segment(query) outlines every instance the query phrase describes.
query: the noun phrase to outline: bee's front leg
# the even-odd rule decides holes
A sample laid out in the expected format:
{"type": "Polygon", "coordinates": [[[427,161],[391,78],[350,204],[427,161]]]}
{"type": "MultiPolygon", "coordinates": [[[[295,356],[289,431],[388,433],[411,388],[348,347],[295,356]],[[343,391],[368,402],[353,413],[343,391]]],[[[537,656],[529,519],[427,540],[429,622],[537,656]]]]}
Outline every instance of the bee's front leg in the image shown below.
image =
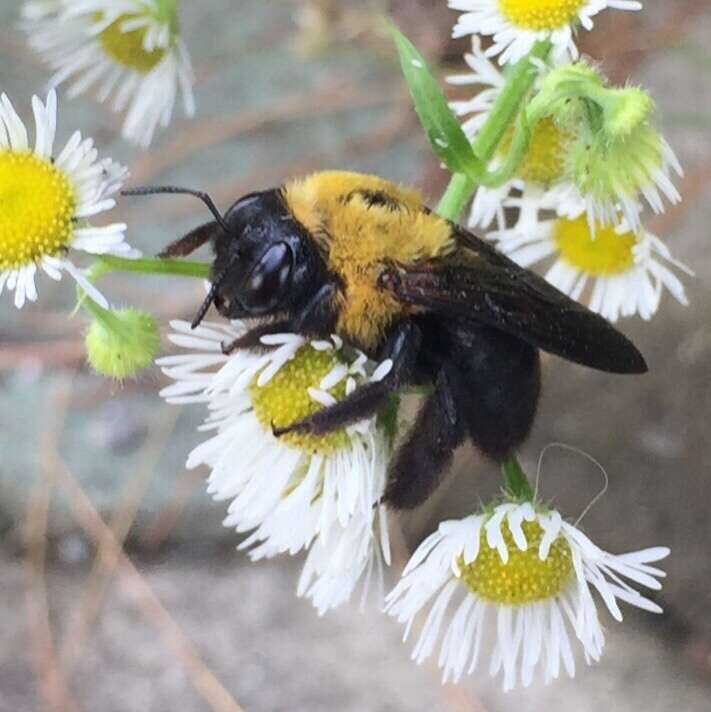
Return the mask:
{"type": "Polygon", "coordinates": [[[393,364],[388,374],[381,381],[372,381],[357,389],[337,403],[322,409],[302,420],[285,427],[273,429],[274,435],[279,436],[293,432],[321,435],[374,415],[385,405],[389,396],[398,390],[412,378],[418,353],[420,349],[422,338],[419,327],[410,321],[403,321],[393,330],[386,343],[383,353],[383,360],[390,359],[393,364]]]}
{"type": "Polygon", "coordinates": [[[290,322],[286,321],[276,321],[258,325],[231,341],[222,342],[221,349],[223,354],[228,355],[239,349],[244,349],[267,348],[261,341],[262,337],[270,334],[285,333],[291,333],[290,322]]]}
{"type": "Polygon", "coordinates": [[[326,282],[297,312],[292,320],[291,326],[294,333],[306,334],[313,333],[320,336],[332,333],[335,327],[336,320],[335,299],[338,289],[337,285],[333,282],[326,282]]]}
{"type": "Polygon", "coordinates": [[[230,342],[223,342],[222,347],[222,353],[227,355],[238,349],[265,348],[260,339],[265,335],[281,333],[312,334],[324,338],[332,333],[335,322],[335,314],[333,310],[333,302],[336,291],[336,285],[329,282],[322,286],[311,299],[290,318],[258,325],[230,342]]]}
{"type": "Polygon", "coordinates": [[[196,228],[183,237],[171,243],[162,250],[157,256],[164,259],[170,258],[183,257],[187,256],[214,238],[215,234],[219,229],[213,220],[196,228]]]}

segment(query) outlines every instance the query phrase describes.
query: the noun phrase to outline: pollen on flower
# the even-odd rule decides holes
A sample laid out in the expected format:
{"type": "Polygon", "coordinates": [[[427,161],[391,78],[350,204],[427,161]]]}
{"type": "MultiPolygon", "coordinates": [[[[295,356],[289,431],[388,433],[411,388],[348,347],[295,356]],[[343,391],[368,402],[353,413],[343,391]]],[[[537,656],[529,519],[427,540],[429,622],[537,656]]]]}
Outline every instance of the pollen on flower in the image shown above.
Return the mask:
{"type": "Polygon", "coordinates": [[[553,238],[562,259],[578,269],[590,275],[603,276],[626,272],[634,263],[634,247],[637,242],[636,236],[631,232],[620,234],[612,227],[598,224],[594,234],[592,234],[586,217],[582,216],[576,219],[570,220],[561,218],[555,221],[553,229],[553,238]]]}
{"type": "Polygon", "coordinates": [[[121,16],[102,31],[99,37],[100,44],[108,56],[118,64],[141,74],[147,74],[162,60],[165,54],[165,49],[159,47],[148,52],[144,47],[144,42],[146,31],[143,27],[127,31],[121,29],[126,22],[136,17],[136,15],[126,14],[121,16]]]}
{"type": "Polygon", "coordinates": [[[500,11],[511,23],[519,27],[535,31],[548,30],[554,30],[571,23],[575,20],[581,7],[585,4],[586,0],[498,0],[500,11]]]}
{"type": "Polygon", "coordinates": [[[73,234],[73,218],[76,206],[76,195],[68,178],[49,161],[30,152],[14,152],[5,150],[0,152],[0,258],[0,271],[15,269],[38,261],[43,257],[57,255],[69,247],[73,234]]]}
{"type": "MultiPolygon", "coordinates": [[[[321,381],[337,363],[333,351],[318,351],[309,346],[300,349],[290,361],[285,364],[267,384],[258,387],[256,375],[250,386],[249,390],[255,415],[262,425],[270,430],[274,427],[286,427],[320,410],[323,406],[312,399],[308,392],[308,388],[318,388],[321,381]]],[[[297,448],[313,452],[328,453],[348,445],[349,439],[345,430],[341,429],[334,432],[318,436],[300,433],[288,433],[280,437],[280,441],[297,448]]],[[[345,394],[345,381],[343,381],[328,392],[335,398],[340,400],[345,394]]]]}
{"type": "MultiPolygon", "coordinates": [[[[559,126],[553,119],[546,117],[537,123],[532,134],[527,155],[517,170],[518,175],[528,182],[549,186],[564,177],[566,168],[565,150],[571,138],[571,134],[559,126]]],[[[506,155],[510,149],[514,131],[510,129],[503,138],[500,145],[502,154],[506,155]]]]}
{"type": "Polygon", "coordinates": [[[554,597],[566,588],[574,576],[570,547],[561,535],[553,543],[546,558],[542,561],[539,556],[539,546],[544,533],[538,521],[529,522],[525,521],[521,525],[527,541],[527,548],[522,552],[515,543],[507,522],[500,527],[509,553],[507,564],[503,562],[497,550],[489,546],[483,533],[477,558],[467,565],[460,556],[457,562],[458,576],[470,590],[484,600],[506,605],[520,605],[554,597]]]}

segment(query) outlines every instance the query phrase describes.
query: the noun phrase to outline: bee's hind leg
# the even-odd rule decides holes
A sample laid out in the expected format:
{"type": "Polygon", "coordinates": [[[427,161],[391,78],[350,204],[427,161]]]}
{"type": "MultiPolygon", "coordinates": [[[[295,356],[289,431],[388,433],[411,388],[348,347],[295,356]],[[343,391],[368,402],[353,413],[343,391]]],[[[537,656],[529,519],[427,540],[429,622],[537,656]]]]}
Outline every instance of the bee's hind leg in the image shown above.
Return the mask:
{"type": "Polygon", "coordinates": [[[402,321],[393,331],[389,337],[382,354],[382,359],[392,359],[391,371],[380,381],[367,383],[333,405],[325,407],[302,420],[282,428],[274,428],[274,435],[279,436],[292,432],[299,432],[319,435],[327,433],[371,416],[379,411],[386,403],[389,396],[403,386],[412,376],[422,339],[419,327],[410,321],[402,321]]]}
{"type": "Polygon", "coordinates": [[[467,426],[457,407],[453,380],[445,365],[436,378],[435,389],[424,402],[406,439],[399,448],[390,467],[388,482],[383,500],[392,509],[412,509],[425,502],[438,486],[451,461],[454,450],[463,442],[467,433],[467,426]]]}

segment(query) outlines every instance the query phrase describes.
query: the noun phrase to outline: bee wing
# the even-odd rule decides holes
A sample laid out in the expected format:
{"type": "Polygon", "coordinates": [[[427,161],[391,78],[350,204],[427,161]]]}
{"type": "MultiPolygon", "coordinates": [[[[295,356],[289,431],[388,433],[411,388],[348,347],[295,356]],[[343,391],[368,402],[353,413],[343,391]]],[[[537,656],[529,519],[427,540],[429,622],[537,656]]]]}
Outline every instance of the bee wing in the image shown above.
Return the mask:
{"type": "Polygon", "coordinates": [[[411,267],[397,267],[388,273],[390,286],[401,302],[441,313],[461,316],[505,331],[543,350],[598,370],[616,373],[643,373],[647,371],[645,360],[636,347],[607,321],[564,294],[534,272],[524,269],[497,251],[489,244],[455,226],[459,249],[447,258],[411,267]]]}

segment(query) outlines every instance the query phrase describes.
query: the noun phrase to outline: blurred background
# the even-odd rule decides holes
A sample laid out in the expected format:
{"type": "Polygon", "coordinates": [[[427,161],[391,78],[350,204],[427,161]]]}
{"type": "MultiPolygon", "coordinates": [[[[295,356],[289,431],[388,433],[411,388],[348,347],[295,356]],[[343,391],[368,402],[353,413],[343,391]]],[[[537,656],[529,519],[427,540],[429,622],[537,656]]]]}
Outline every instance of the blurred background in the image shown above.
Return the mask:
{"type": "MultiPolygon", "coordinates": [[[[74,290],[43,279],[40,304],[18,313],[4,294],[0,313],[0,711],[91,710],[106,712],[177,710],[315,711],[507,710],[711,710],[711,487],[709,421],[711,413],[711,140],[711,9],[707,0],[646,1],[644,13],[603,13],[582,46],[615,80],[640,82],[657,98],[663,129],[684,163],[683,202],[650,225],[698,275],[688,283],[689,309],[667,298],[651,325],[634,319],[620,324],[648,358],[652,372],[643,378],[618,379],[550,359],[546,366],[544,399],[535,431],[523,452],[524,465],[533,472],[542,446],[560,440],[594,455],[609,471],[610,490],[585,519],[585,529],[598,544],[614,552],[664,544],[672,548],[665,588],[657,597],[666,614],[658,618],[628,610],[624,626],[609,621],[607,651],[599,666],[579,668],[577,678],[505,695],[483,672],[459,685],[441,686],[435,669],[412,665],[398,625],[371,609],[361,613],[355,604],[319,618],[309,604],[294,597],[300,562],[286,558],[252,565],[236,548],[236,535],[220,526],[226,508],[204,494],[205,472],[185,472],[185,456],[199,441],[200,409],[165,406],[156,395],[164,381],[156,368],[119,386],[89,373],[83,359],[83,315],[68,320],[74,290]]],[[[119,119],[89,98],[60,102],[60,142],[79,127],[110,155],[130,165],[134,184],[174,183],[208,190],[223,208],[240,195],[310,171],[330,167],[373,172],[418,186],[435,203],[448,178],[430,154],[410,105],[391,46],[378,30],[377,13],[387,9],[443,75],[461,71],[468,42],[448,39],[456,17],[443,0],[313,1],[212,0],[208,3],[184,3],[183,30],[196,67],[198,115],[191,123],[179,117],[145,154],[136,152],[118,138],[119,119]]],[[[498,472],[463,449],[446,484],[425,508],[396,522],[398,562],[444,517],[464,515],[498,488],[498,472]]],[[[122,203],[112,218],[129,222],[131,243],[150,254],[206,218],[200,204],[178,198],[122,203]]],[[[0,2],[0,85],[28,120],[31,93],[44,93],[47,73],[16,27],[19,3],[0,2]]],[[[105,286],[114,302],[149,306],[162,320],[192,316],[202,288],[192,281],[136,279],[120,275],[105,286]]],[[[542,494],[571,514],[581,511],[601,487],[600,474],[581,457],[552,450],[540,470],[542,494]]]]}

